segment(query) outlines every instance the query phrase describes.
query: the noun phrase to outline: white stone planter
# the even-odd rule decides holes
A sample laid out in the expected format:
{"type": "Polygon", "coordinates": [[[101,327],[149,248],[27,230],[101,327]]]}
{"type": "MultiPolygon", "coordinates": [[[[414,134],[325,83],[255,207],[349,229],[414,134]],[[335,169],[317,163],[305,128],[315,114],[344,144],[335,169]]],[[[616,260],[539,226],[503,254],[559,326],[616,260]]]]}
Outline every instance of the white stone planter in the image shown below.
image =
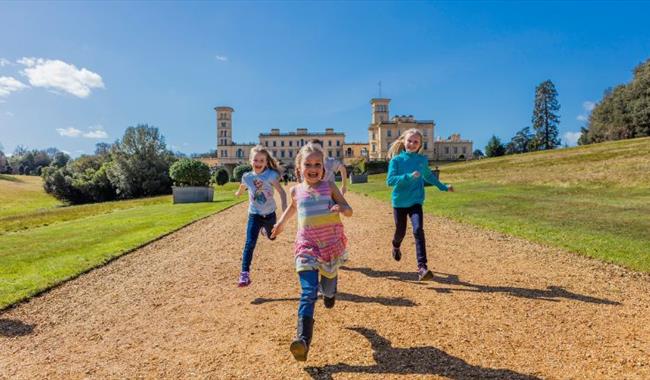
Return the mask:
{"type": "Polygon", "coordinates": [[[368,175],[366,174],[354,175],[356,174],[351,174],[350,177],[350,182],[351,184],[360,183],[367,183],[368,181],[368,175]]]}
{"type": "Polygon", "coordinates": [[[187,186],[181,187],[173,186],[173,203],[188,203],[209,202],[213,202],[214,189],[211,187],[187,186]]]}

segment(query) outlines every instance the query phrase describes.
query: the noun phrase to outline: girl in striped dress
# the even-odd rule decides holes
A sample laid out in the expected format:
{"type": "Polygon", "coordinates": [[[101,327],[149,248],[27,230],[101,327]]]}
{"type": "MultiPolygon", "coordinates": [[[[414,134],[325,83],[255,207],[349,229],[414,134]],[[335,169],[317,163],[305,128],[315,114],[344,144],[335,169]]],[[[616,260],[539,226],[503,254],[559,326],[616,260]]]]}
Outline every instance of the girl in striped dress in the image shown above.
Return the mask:
{"type": "Polygon", "coordinates": [[[297,212],[297,232],[294,247],[296,269],[302,290],[298,311],[297,336],[291,344],[290,350],[296,359],[302,361],[306,360],[312,336],[314,319],[314,311],[318,290],[323,294],[325,308],[333,308],[335,301],[338,268],[347,260],[347,241],[339,214],[350,217],[352,210],[334,183],[323,180],[324,172],[324,154],[318,145],[309,143],[302,147],[296,158],[296,176],[302,181],[290,190],[291,202],[273,229],[272,238],[283,232],[286,221],[297,212]]]}

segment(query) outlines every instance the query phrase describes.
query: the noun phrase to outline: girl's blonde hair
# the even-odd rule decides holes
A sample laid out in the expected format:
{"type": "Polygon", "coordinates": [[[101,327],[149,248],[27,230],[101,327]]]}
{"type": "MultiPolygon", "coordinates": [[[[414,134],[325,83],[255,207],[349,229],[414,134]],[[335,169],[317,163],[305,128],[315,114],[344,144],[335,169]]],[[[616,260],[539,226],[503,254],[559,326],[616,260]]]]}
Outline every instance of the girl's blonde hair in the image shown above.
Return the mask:
{"type": "Polygon", "coordinates": [[[423,149],[424,143],[424,139],[421,131],[415,128],[412,128],[407,130],[400,135],[398,139],[393,142],[390,147],[387,154],[389,159],[399,154],[406,149],[405,146],[406,137],[410,135],[415,134],[420,137],[420,145],[417,151],[419,154],[423,149]]]}
{"type": "Polygon", "coordinates": [[[322,179],[325,173],[324,162],[324,154],[322,149],[319,144],[315,143],[309,142],[301,148],[296,156],[295,161],[295,173],[297,181],[300,182],[302,181],[301,172],[301,166],[304,158],[313,153],[317,153],[320,154],[323,173],[322,172],[321,179],[322,179]]]}
{"type": "Polygon", "coordinates": [[[252,165],[254,158],[256,154],[261,153],[266,156],[267,166],[270,169],[275,171],[280,175],[282,170],[278,162],[271,154],[269,150],[265,147],[261,145],[257,145],[250,149],[249,161],[252,165]]]}

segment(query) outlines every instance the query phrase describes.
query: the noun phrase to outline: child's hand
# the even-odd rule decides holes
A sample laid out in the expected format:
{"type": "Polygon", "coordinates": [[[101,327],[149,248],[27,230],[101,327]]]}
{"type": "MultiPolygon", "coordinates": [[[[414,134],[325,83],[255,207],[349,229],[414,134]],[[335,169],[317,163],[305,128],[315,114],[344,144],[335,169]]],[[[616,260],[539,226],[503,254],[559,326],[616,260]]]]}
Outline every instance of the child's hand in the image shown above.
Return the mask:
{"type": "Polygon", "coordinates": [[[453,186],[451,185],[449,185],[447,191],[449,192],[453,192],[455,191],[453,186]]]}
{"type": "Polygon", "coordinates": [[[238,189],[235,193],[235,196],[238,197],[241,195],[241,191],[239,190],[238,189]]]}
{"type": "Polygon", "coordinates": [[[271,239],[275,238],[282,232],[284,228],[283,224],[275,224],[272,230],[271,235],[271,239]]]}
{"type": "Polygon", "coordinates": [[[412,172],[411,175],[414,178],[419,178],[420,176],[420,172],[416,170],[417,171],[412,172]]]}
{"type": "Polygon", "coordinates": [[[338,204],[334,204],[331,208],[330,206],[330,211],[334,213],[340,213],[341,211],[341,209],[339,205],[338,204]]]}

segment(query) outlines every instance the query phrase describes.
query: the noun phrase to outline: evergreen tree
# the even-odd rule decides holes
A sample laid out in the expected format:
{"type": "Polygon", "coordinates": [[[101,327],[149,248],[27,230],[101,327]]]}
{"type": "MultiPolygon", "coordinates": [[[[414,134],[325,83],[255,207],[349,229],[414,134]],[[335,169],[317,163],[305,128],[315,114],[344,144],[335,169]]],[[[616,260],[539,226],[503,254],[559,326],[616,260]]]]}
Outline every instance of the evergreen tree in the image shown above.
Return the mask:
{"type": "Polygon", "coordinates": [[[525,153],[531,151],[533,146],[532,146],[534,135],[530,131],[530,127],[526,127],[516,133],[512,138],[510,142],[506,148],[506,154],[510,154],[525,153]]]}
{"type": "Polygon", "coordinates": [[[494,135],[493,135],[489,141],[485,148],[485,152],[487,157],[492,157],[503,156],[505,153],[505,148],[499,138],[494,135]]]}
{"type": "Polygon", "coordinates": [[[546,80],[536,87],[534,107],[532,121],[533,127],[535,131],[535,140],[533,146],[538,150],[546,150],[555,148],[560,145],[558,126],[560,121],[557,113],[560,109],[560,105],[557,99],[558,94],[552,81],[546,80]]]}

